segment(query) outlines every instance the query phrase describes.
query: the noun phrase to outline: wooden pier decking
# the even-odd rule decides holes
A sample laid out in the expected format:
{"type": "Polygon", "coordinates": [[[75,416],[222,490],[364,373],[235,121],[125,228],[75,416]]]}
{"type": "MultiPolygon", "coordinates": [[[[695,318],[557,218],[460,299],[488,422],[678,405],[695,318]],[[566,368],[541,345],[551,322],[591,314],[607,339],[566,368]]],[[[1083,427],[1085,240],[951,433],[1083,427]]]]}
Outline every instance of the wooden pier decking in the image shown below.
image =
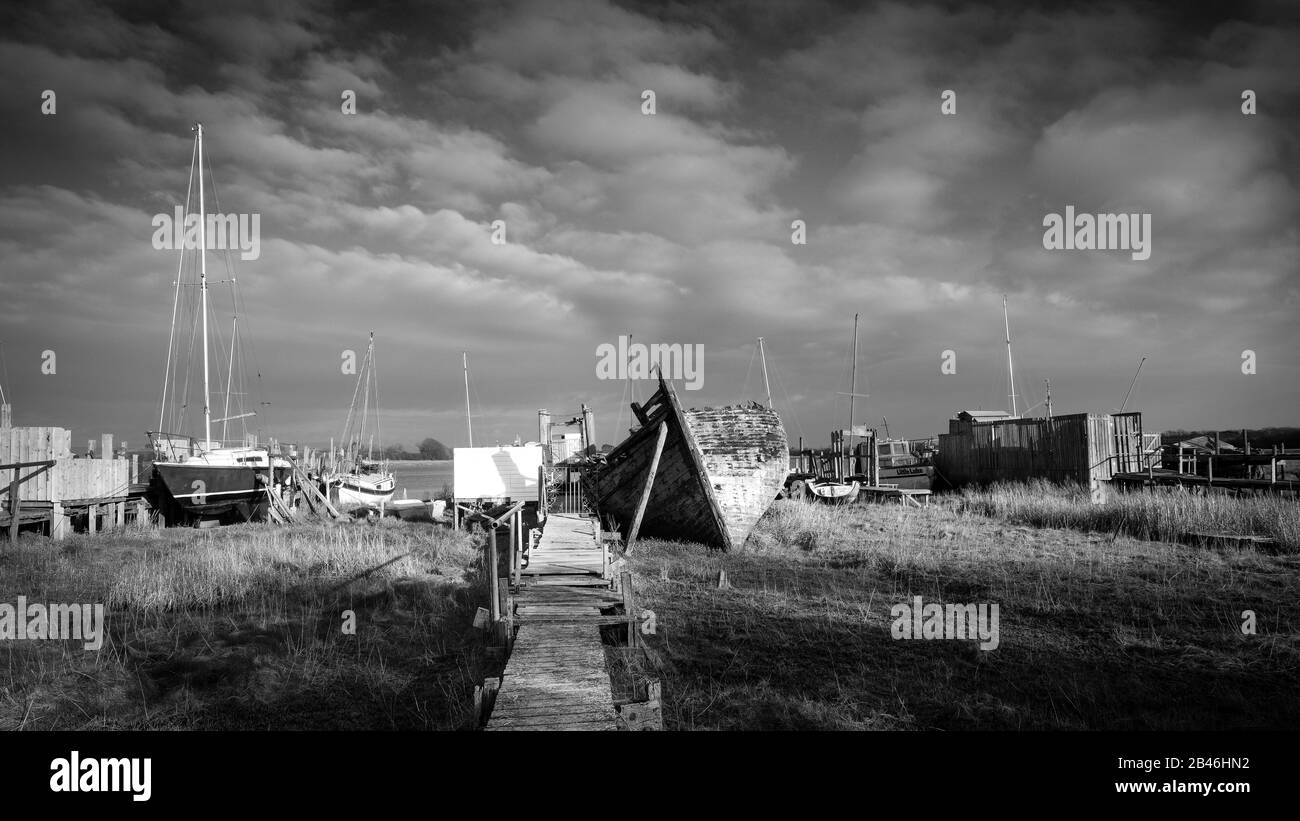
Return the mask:
{"type": "Polygon", "coordinates": [[[546,518],[539,544],[530,551],[528,567],[521,571],[521,588],[514,598],[514,619],[519,627],[486,730],[617,730],[617,720],[599,627],[603,623],[623,622],[623,616],[601,614],[622,600],[608,591],[607,567],[595,520],[575,515],[552,514],[546,518]]]}

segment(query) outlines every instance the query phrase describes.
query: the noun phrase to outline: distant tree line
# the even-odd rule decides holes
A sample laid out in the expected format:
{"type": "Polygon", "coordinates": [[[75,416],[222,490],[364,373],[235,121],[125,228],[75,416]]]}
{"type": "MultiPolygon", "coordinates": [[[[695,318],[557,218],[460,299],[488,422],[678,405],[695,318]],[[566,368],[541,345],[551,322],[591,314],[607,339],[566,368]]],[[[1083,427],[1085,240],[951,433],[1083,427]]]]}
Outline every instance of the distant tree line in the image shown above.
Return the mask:
{"type": "Polygon", "coordinates": [[[419,445],[415,452],[407,451],[403,445],[397,444],[387,446],[384,450],[384,457],[390,461],[417,460],[450,460],[454,457],[450,449],[434,438],[426,438],[419,445]]]}

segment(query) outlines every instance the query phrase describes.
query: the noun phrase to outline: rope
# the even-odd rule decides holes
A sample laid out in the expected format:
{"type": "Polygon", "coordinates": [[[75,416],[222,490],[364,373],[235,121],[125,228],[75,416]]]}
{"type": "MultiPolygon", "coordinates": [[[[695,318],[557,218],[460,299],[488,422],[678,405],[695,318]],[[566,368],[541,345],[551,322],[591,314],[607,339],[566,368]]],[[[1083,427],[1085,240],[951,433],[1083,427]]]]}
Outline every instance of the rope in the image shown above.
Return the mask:
{"type": "Polygon", "coordinates": [[[799,436],[804,438],[804,432],[798,419],[797,414],[794,409],[795,405],[792,401],[788,391],[781,380],[778,371],[774,368],[769,368],[769,371],[778,384],[786,400],[785,405],[793,420],[799,436]]]}
{"type": "Polygon", "coordinates": [[[750,379],[754,362],[757,355],[757,343],[755,343],[747,369],[745,378],[740,395],[738,396],[736,404],[742,404],[747,396],[748,387],[748,383],[750,379]]]}

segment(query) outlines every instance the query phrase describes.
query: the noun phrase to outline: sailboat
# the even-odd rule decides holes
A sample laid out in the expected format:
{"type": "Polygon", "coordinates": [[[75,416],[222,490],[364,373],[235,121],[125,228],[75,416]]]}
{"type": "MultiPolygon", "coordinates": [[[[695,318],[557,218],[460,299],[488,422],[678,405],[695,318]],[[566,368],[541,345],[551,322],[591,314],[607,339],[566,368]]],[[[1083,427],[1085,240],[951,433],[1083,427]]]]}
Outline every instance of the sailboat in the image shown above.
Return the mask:
{"type": "Polygon", "coordinates": [[[374,459],[374,439],[381,434],[379,422],[378,391],[374,352],[374,332],[370,336],[367,352],[358,375],[358,380],[341,439],[342,455],[326,481],[336,496],[340,506],[363,505],[376,505],[391,502],[395,487],[395,476],[387,468],[387,463],[374,459]],[[371,417],[370,411],[372,392],[374,404],[374,434],[369,437],[366,456],[362,456],[361,449],[367,433],[367,423],[371,417]],[[357,414],[357,404],[361,396],[361,413],[357,414]]]}
{"type": "Polygon", "coordinates": [[[852,443],[853,439],[870,433],[856,428],[854,424],[854,402],[857,397],[866,395],[857,393],[856,365],[858,344],[858,327],[859,315],[855,313],[854,324],[851,390],[848,394],[849,400],[849,426],[847,430],[832,432],[832,443],[836,450],[833,476],[821,476],[803,480],[804,491],[815,500],[831,504],[846,504],[857,500],[861,487],[870,483],[865,475],[844,476],[847,472],[846,465],[856,464],[858,458],[852,443]]]}
{"type": "MultiPolygon", "coordinates": [[[[156,452],[150,482],[151,492],[169,520],[247,520],[264,515],[269,502],[267,495],[272,487],[290,485],[291,466],[288,461],[257,444],[244,428],[243,446],[226,446],[227,423],[253,416],[256,412],[230,413],[231,396],[242,404],[244,394],[231,391],[237,361],[242,365],[242,356],[237,354],[238,318],[233,319],[230,352],[227,367],[223,416],[213,420],[211,404],[209,325],[209,286],[206,261],[208,220],[206,212],[202,123],[194,125],[196,133],[184,212],[185,231],[198,228],[198,249],[187,248],[187,241],[181,244],[158,431],[146,432],[156,452]],[[177,333],[177,313],[197,308],[194,323],[201,326],[203,440],[184,433],[163,432],[169,425],[168,392],[172,390],[171,422],[184,427],[193,362],[189,355],[183,388],[172,383],[180,380],[181,335],[177,333]],[[194,283],[183,283],[187,261],[197,249],[199,302],[196,307],[190,299],[182,300],[183,287],[194,287],[194,283]],[[189,211],[195,180],[198,184],[198,214],[189,211]],[[222,424],[222,440],[214,440],[212,426],[222,424]]],[[[235,279],[231,275],[232,307],[235,302],[235,279]]],[[[192,352],[195,333],[188,332],[192,352]]]]}
{"type": "MultiPolygon", "coordinates": [[[[879,438],[874,430],[864,431],[873,451],[875,479],[873,483],[870,473],[855,473],[846,477],[834,491],[838,496],[855,497],[858,490],[844,490],[841,486],[850,482],[855,485],[889,487],[905,489],[930,490],[933,484],[934,468],[929,458],[914,452],[911,440],[890,437],[886,420],[884,438],[879,438]]],[[[853,358],[853,386],[850,395],[850,421],[848,431],[843,432],[850,442],[858,433],[854,425],[854,398],[868,394],[856,394],[857,326],[858,318],[855,314],[855,324],[853,358]]],[[[854,447],[850,444],[851,461],[856,465],[862,445],[854,447]]]]}

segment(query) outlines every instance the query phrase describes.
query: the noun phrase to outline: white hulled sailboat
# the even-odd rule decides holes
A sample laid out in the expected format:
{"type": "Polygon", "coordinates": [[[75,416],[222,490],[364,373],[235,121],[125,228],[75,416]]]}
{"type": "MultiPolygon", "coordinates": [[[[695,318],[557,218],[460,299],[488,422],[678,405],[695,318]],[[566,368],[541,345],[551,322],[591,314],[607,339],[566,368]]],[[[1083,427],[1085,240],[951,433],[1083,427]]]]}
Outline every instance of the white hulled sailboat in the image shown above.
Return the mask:
{"type": "Polygon", "coordinates": [[[374,351],[374,335],[372,331],[366,356],[363,361],[341,440],[342,452],[325,481],[341,506],[376,505],[391,501],[395,487],[395,478],[384,461],[374,459],[374,438],[379,437],[382,444],[379,416],[377,376],[374,351]],[[374,405],[374,435],[369,438],[366,455],[362,456],[362,446],[366,436],[367,424],[371,417],[370,409],[372,394],[374,405]],[[361,413],[357,413],[358,398],[361,398],[361,413]]]}

